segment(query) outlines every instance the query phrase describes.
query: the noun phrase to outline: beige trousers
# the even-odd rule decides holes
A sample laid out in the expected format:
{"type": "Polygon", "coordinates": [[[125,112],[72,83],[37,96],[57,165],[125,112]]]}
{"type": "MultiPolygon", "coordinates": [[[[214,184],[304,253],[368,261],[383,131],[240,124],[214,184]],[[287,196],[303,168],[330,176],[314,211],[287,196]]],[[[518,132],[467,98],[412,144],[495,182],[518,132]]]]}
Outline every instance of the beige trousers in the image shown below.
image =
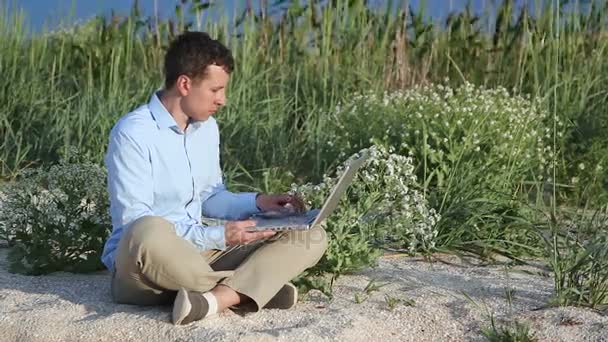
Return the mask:
{"type": "Polygon", "coordinates": [[[147,216],[139,219],[126,229],[122,236],[116,253],[115,268],[112,278],[112,296],[115,302],[126,304],[149,305],[168,304],[173,301],[179,288],[183,287],[189,290],[205,292],[220,284],[228,286],[237,292],[251,298],[256,305],[256,311],[263,307],[285,284],[308,268],[316,264],[322,256],[327,246],[326,234],[323,228],[317,227],[308,231],[293,231],[278,233],[271,238],[227,251],[211,250],[201,252],[191,243],[176,235],[173,224],[160,217],[147,216]]]}

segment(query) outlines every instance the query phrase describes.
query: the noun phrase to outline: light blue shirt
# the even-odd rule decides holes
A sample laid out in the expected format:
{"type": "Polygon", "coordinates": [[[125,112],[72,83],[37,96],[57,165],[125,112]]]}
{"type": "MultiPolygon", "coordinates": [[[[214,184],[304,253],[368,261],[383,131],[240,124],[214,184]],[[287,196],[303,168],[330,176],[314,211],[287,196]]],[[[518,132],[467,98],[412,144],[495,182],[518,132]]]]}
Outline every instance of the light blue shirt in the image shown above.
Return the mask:
{"type": "Polygon", "coordinates": [[[201,224],[201,216],[229,220],[244,219],[259,211],[255,202],[256,193],[233,193],[226,190],[222,180],[219,156],[219,131],[216,121],[210,117],[206,122],[191,122],[184,132],[177,125],[174,119],[161,102],[157,94],[152,95],[150,102],[123,116],[112,129],[105,161],[108,172],[108,187],[113,230],[104,247],[102,261],[108,269],[113,270],[116,250],[123,231],[135,220],[144,216],[160,216],[174,224],[177,235],[190,242],[200,250],[217,249],[226,250],[224,226],[205,226],[201,224]]]}

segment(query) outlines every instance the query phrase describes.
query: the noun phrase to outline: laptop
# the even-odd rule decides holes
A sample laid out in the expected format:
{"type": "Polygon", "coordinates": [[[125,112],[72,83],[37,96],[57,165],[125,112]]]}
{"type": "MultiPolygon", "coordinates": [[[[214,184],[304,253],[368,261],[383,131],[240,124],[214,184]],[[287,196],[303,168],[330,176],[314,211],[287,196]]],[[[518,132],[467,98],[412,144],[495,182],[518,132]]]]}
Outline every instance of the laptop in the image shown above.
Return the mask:
{"type": "Polygon", "coordinates": [[[263,212],[252,216],[251,219],[256,222],[256,226],[248,228],[249,231],[274,230],[274,231],[297,230],[308,230],[322,223],[335,209],[339,203],[341,197],[352,182],[355,176],[357,171],[363,164],[368,157],[368,153],[363,153],[357,158],[352,160],[349,164],[326,200],[321,209],[313,209],[301,214],[297,214],[278,212],[263,212]]]}

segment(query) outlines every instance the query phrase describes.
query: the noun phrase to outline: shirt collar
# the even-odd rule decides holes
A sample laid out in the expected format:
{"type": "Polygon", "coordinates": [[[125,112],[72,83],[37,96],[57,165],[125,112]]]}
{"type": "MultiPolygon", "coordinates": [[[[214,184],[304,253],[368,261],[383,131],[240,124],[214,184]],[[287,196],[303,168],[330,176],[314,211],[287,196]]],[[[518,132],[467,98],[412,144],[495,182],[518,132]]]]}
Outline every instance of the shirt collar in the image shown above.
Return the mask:
{"type": "MultiPolygon", "coordinates": [[[[169,128],[179,133],[182,133],[175,120],[171,114],[168,111],[160,100],[160,91],[157,91],[152,95],[148,105],[154,120],[156,121],[157,125],[160,129],[169,128]]],[[[202,122],[194,121],[190,121],[188,125],[197,130],[201,126],[202,122]]]]}
{"type": "Polygon", "coordinates": [[[153,94],[148,104],[150,110],[154,120],[156,121],[158,127],[162,129],[165,128],[175,128],[179,130],[176,122],[171,114],[167,110],[160,100],[159,96],[161,91],[158,91],[153,94]]]}

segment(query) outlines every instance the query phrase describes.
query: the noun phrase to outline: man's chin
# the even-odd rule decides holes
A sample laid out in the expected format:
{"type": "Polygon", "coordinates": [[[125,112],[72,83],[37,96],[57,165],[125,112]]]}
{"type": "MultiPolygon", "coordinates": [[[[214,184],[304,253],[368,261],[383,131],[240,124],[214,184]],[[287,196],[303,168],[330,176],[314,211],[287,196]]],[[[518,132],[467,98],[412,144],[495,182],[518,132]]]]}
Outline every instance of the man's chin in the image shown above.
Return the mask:
{"type": "Polygon", "coordinates": [[[198,122],[204,122],[208,120],[211,116],[212,115],[208,115],[206,116],[202,116],[195,118],[192,119],[193,121],[198,122]]]}
{"type": "Polygon", "coordinates": [[[209,112],[205,115],[202,115],[203,119],[203,121],[205,121],[211,117],[215,115],[216,112],[214,110],[213,112],[209,112]]]}

